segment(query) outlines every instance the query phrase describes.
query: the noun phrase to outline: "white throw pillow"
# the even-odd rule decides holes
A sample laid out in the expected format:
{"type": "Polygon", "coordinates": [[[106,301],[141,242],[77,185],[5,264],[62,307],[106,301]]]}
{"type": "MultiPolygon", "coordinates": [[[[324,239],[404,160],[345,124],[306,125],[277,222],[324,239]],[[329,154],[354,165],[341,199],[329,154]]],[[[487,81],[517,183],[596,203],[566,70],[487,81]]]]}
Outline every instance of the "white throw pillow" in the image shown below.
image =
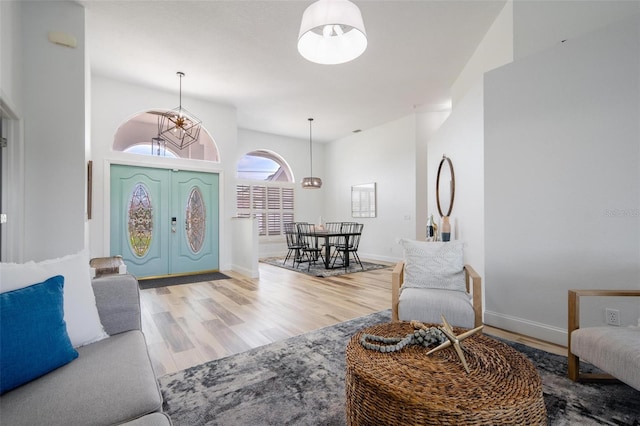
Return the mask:
{"type": "Polygon", "coordinates": [[[404,249],[405,270],[403,287],[443,289],[461,291],[466,291],[464,268],[464,254],[463,249],[464,243],[460,241],[442,242],[426,242],[403,239],[399,241],[404,249]]]}
{"type": "Polygon", "coordinates": [[[23,264],[9,263],[0,263],[0,293],[23,288],[44,281],[52,276],[60,275],[64,276],[64,318],[72,345],[76,347],[92,343],[107,337],[100,320],[91,283],[88,250],[83,250],[77,254],[65,256],[61,258],[35,262],[31,261],[23,264]]]}

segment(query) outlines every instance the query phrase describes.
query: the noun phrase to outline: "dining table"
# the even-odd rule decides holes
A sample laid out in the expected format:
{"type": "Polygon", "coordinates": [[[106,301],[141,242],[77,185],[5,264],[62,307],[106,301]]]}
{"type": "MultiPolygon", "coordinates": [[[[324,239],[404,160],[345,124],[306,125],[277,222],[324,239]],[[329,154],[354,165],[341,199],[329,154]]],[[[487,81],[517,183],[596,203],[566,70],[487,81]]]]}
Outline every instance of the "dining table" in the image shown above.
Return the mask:
{"type": "MultiPolygon", "coordinates": [[[[316,226],[314,231],[300,234],[315,237],[316,248],[319,248],[318,243],[320,238],[324,238],[324,264],[326,269],[331,269],[330,263],[331,249],[331,245],[329,244],[330,238],[335,237],[344,241],[344,247],[349,247],[349,238],[361,234],[361,232],[338,231],[330,230],[316,226]]],[[[346,268],[349,266],[349,252],[346,248],[344,251],[344,263],[342,266],[346,268]]]]}

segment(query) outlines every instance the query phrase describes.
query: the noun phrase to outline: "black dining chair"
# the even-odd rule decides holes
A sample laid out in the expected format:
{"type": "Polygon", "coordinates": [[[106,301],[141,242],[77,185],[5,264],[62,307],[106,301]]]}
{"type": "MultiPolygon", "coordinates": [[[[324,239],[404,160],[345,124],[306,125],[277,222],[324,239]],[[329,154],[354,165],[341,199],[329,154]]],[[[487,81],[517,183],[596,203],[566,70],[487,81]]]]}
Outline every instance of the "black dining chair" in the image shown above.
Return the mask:
{"type": "Polygon", "coordinates": [[[336,245],[333,257],[332,267],[334,266],[337,259],[339,256],[341,259],[345,268],[347,268],[347,257],[353,252],[354,258],[364,271],[363,265],[358,255],[358,249],[363,227],[363,224],[350,222],[342,223],[341,231],[347,234],[352,234],[345,238],[340,238],[340,241],[336,245]]]}
{"type": "MultiPolygon", "coordinates": [[[[341,232],[342,222],[325,222],[325,230],[330,233],[336,233],[341,232]]],[[[330,259],[333,255],[333,252],[341,237],[329,237],[324,240],[328,240],[330,259]]],[[[323,247],[328,243],[324,242],[323,247]]],[[[326,250],[325,253],[326,255],[326,250]]]]}
{"type": "Polygon", "coordinates": [[[287,244],[288,252],[283,262],[284,266],[288,260],[293,253],[293,267],[296,268],[296,262],[299,264],[301,260],[301,252],[303,245],[300,241],[296,223],[291,222],[289,223],[284,223],[285,236],[287,244]]]}
{"type": "Polygon", "coordinates": [[[315,265],[319,257],[324,264],[324,258],[322,255],[322,248],[318,246],[318,238],[316,235],[315,225],[307,223],[297,223],[299,240],[302,245],[302,256],[307,258],[308,266],[309,271],[312,263],[315,265]]]}

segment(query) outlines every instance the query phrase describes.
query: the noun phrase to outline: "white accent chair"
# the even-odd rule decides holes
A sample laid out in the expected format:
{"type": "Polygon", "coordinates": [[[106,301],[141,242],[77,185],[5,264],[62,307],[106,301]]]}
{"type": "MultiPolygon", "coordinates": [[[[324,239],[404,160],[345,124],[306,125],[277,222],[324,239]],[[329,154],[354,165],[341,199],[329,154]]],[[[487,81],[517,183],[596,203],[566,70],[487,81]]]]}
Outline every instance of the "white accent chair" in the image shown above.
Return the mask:
{"type": "Polygon", "coordinates": [[[463,264],[463,243],[458,241],[444,243],[401,240],[404,250],[405,260],[397,264],[392,273],[392,321],[405,321],[416,320],[427,323],[442,323],[441,316],[445,316],[451,325],[466,328],[473,328],[482,325],[482,279],[471,266],[463,264]]]}
{"type": "Polygon", "coordinates": [[[571,380],[584,382],[593,381],[609,381],[617,379],[640,391],[640,327],[614,327],[608,326],[580,328],[580,297],[640,297],[640,290],[568,290],[568,376],[571,380]],[[606,373],[580,373],[580,359],[602,369],[606,373]]]}

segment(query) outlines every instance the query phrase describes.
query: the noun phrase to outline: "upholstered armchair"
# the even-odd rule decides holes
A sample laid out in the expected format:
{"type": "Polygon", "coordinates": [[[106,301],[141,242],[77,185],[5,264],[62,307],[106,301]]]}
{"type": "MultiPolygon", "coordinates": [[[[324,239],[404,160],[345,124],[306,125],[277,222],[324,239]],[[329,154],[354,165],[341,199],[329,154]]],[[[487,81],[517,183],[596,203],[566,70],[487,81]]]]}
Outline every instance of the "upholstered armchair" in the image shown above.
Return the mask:
{"type": "Polygon", "coordinates": [[[640,290],[622,290],[574,289],[568,291],[568,377],[574,381],[608,381],[617,379],[640,391],[640,326],[616,327],[604,326],[580,327],[580,299],[587,297],[634,297],[636,301],[640,296],[640,290]],[[580,371],[581,360],[598,367],[604,373],[586,373],[580,371]]]}
{"type": "Polygon", "coordinates": [[[481,278],[473,268],[463,263],[463,243],[458,241],[448,242],[424,242],[409,240],[401,240],[404,250],[404,260],[396,265],[392,273],[392,321],[406,320],[416,320],[427,323],[442,323],[441,315],[445,316],[451,325],[466,328],[473,328],[482,325],[482,289],[481,278]]]}

